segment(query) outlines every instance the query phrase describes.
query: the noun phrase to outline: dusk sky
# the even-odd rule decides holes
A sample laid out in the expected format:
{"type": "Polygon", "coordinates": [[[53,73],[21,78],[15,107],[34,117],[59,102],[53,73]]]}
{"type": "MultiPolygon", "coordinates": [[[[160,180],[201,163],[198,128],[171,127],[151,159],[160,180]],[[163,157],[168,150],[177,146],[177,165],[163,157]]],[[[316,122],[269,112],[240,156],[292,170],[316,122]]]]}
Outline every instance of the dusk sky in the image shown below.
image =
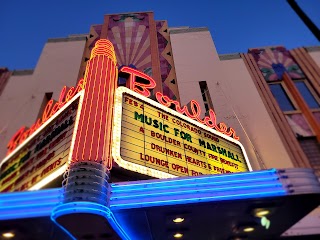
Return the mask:
{"type": "MultiPolygon", "coordinates": [[[[100,0],[85,1],[81,0],[63,0],[47,1],[33,0],[25,1],[11,0],[1,2],[0,26],[2,34],[0,40],[0,67],[7,67],[11,70],[18,69],[31,69],[35,67],[42,50],[48,38],[66,37],[71,34],[77,34],[88,33],[91,24],[103,24],[103,14],[145,11],[154,11],[155,20],[167,20],[170,27],[184,26],[197,27],[205,26],[209,28],[219,54],[242,52],[247,52],[248,48],[279,45],[283,45],[289,49],[304,46],[319,46],[320,44],[291,8],[286,0],[201,0],[193,1],[171,0],[124,0],[120,1],[100,0]]],[[[297,0],[297,2],[320,29],[320,0],[297,0]]]]}

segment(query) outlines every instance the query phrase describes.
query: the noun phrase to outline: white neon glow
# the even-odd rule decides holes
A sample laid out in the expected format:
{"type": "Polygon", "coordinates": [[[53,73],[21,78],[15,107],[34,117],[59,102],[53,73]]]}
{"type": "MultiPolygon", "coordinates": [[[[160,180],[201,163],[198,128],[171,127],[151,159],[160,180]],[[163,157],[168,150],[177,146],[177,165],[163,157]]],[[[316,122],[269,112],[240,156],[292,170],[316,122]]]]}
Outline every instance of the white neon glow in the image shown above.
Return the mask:
{"type": "MultiPolygon", "coordinates": [[[[77,115],[78,119],[78,114],[79,110],[81,110],[82,103],[84,90],[83,90],[78,93],[60,109],[50,118],[33,133],[20,145],[3,160],[0,164],[0,169],[2,165],[2,164],[6,162],[7,161],[25,146],[36,136],[47,126],[52,122],[66,109],[80,97],[77,115]]],[[[64,173],[68,166],[69,162],[68,162],[54,172],[50,174],[39,182],[30,188],[29,190],[37,190],[43,187],[50,182],[55,179],[59,176],[64,173]]],[[[73,149],[74,140],[72,138],[72,140],[69,152],[69,157],[73,149]]],[[[73,136],[75,132],[76,132],[78,120],[76,119],[75,126],[74,124],[73,136]]]]}
{"type": "Polygon", "coordinates": [[[83,104],[84,94],[85,90],[81,90],[83,91],[79,92],[79,96],[80,96],[78,108],[76,118],[73,132],[72,137],[70,148],[68,159],[67,163],[68,165],[69,166],[72,160],[72,156],[74,148],[75,141],[78,128],[81,112],[81,111],[83,104]]]}
{"type": "Polygon", "coordinates": [[[81,95],[84,90],[83,90],[78,93],[68,102],[60,109],[50,118],[33,133],[21,144],[13,151],[2,160],[0,164],[0,169],[2,165],[2,164],[9,160],[11,157],[19,151],[29,142],[39,133],[54,120],[68,107],[81,95]]]}
{"type": "Polygon", "coordinates": [[[55,179],[63,174],[66,170],[68,166],[68,164],[66,163],[61,167],[59,168],[55,171],[37,183],[29,189],[29,191],[38,190],[40,189],[55,179]]]}
{"type": "Polygon", "coordinates": [[[240,147],[242,151],[245,161],[248,167],[249,171],[252,171],[252,168],[247,156],[246,152],[242,144],[238,141],[215,130],[206,126],[175,111],[162,105],[131,90],[125,87],[120,87],[116,89],[115,95],[114,114],[113,138],[112,149],[112,155],[114,159],[119,166],[129,170],[137,172],[158,178],[168,178],[179,177],[168,173],[153,169],[127,161],[121,158],[120,150],[121,136],[122,104],[123,94],[126,93],[134,97],[166,112],[172,115],[182,119],[188,122],[197,126],[202,129],[212,133],[226,140],[234,143],[240,147]]]}

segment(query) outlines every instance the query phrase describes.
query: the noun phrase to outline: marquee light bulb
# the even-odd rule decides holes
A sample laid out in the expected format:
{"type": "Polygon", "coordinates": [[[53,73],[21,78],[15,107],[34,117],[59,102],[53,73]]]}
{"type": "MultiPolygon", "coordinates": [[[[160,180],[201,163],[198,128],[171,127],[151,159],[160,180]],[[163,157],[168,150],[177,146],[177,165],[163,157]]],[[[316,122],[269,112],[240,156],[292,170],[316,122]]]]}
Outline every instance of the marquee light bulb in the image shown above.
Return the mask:
{"type": "Polygon", "coordinates": [[[10,232],[6,232],[1,235],[5,238],[12,238],[16,235],[14,233],[10,232]]]}
{"type": "Polygon", "coordinates": [[[173,235],[175,239],[176,238],[182,238],[183,236],[183,234],[181,233],[177,233],[173,235]]]}
{"type": "Polygon", "coordinates": [[[179,217],[174,219],[173,218],[173,222],[178,223],[180,223],[184,221],[184,218],[182,218],[179,217]]]}
{"type": "Polygon", "coordinates": [[[257,211],[255,215],[258,217],[262,217],[267,215],[271,212],[268,210],[261,210],[257,211]]]}
{"type": "Polygon", "coordinates": [[[251,232],[255,230],[253,227],[247,227],[242,230],[245,232],[251,232]]]}

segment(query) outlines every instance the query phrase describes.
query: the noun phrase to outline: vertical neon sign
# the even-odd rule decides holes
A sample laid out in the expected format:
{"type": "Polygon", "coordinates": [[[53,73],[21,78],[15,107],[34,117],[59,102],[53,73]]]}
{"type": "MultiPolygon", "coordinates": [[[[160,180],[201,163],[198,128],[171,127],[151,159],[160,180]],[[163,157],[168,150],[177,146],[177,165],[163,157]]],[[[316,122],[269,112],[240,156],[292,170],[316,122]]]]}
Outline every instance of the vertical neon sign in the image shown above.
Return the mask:
{"type": "Polygon", "coordinates": [[[78,128],[75,141],[74,150],[72,154],[72,163],[84,161],[89,161],[100,162],[110,170],[112,166],[111,149],[112,121],[113,117],[114,92],[117,86],[118,72],[116,64],[117,64],[113,45],[109,40],[103,39],[97,40],[97,42],[91,53],[91,57],[86,66],[86,71],[84,79],[86,83],[86,87],[83,102],[83,106],[81,110],[78,128]]]}

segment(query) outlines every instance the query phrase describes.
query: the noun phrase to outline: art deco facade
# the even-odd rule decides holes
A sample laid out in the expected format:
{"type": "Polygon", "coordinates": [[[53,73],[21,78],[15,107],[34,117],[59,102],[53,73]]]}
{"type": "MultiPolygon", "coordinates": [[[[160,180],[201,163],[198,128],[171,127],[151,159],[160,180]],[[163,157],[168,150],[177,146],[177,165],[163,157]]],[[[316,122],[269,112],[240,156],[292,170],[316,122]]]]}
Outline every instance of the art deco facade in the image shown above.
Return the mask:
{"type": "MultiPolygon", "coordinates": [[[[6,156],[7,144],[18,129],[22,126],[31,126],[42,113],[48,100],[58,100],[60,91],[64,85],[75,86],[84,76],[87,63],[90,58],[91,51],[99,39],[109,39],[114,47],[118,67],[130,66],[152,77],[156,82],[155,92],[161,92],[171,99],[180,101],[181,105],[186,105],[193,99],[199,103],[202,110],[200,116],[204,118],[208,109],[213,109],[217,117],[217,121],[233,127],[237,133],[246,151],[253,170],[292,168],[312,168],[319,178],[320,171],[320,47],[304,47],[288,50],[284,46],[258,47],[249,49],[247,53],[226,54],[222,55],[218,54],[209,31],[206,27],[194,28],[183,27],[169,28],[167,21],[155,21],[152,12],[105,15],[103,23],[91,26],[89,33],[82,35],[71,35],[65,38],[49,39],[34,70],[12,70],[5,68],[0,68],[0,108],[2,113],[0,117],[0,159],[6,156]]],[[[310,234],[319,234],[320,222],[318,218],[320,211],[316,211],[283,235],[310,234]]],[[[115,174],[114,181],[127,180],[140,180],[141,176],[126,172],[119,175],[115,174]]],[[[118,86],[125,85],[125,79],[119,75],[118,86]]]]}

